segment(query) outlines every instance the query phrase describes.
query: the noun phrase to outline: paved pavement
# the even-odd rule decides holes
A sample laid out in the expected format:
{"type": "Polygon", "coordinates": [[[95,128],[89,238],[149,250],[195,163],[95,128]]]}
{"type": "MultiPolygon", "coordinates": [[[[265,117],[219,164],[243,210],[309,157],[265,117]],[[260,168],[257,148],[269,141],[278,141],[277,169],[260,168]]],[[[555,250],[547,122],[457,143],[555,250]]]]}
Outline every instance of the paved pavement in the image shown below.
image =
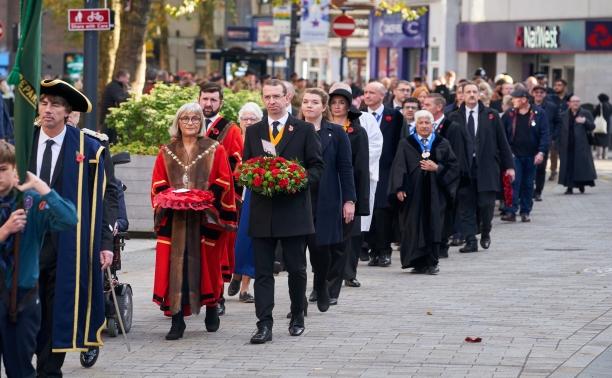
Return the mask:
{"type": "Polygon", "coordinates": [[[226,314],[217,333],[206,333],[202,316],[188,318],[185,338],[171,342],[163,340],[171,324],[151,301],[154,255],[151,240],[130,240],[124,258],[123,281],[131,283],[135,293],[134,325],[130,334],[132,353],[127,352],[121,338],[108,338],[96,365],[90,369],[80,367],[77,354],[68,354],[64,370],[67,376],[210,376],[214,377],[229,376],[350,376],[373,377],[387,376],[450,377],[536,377],[611,376],[612,341],[612,261],[610,246],[612,242],[612,161],[598,162],[600,177],[595,188],[588,188],[585,195],[564,196],[562,187],[547,182],[543,202],[535,204],[531,223],[503,224],[496,218],[492,235],[492,247],[485,252],[463,255],[453,248],[449,259],[441,261],[439,276],[412,275],[400,269],[397,253],[390,268],[368,267],[361,262],[358,274],[363,286],[359,288],[343,288],[339,305],[322,314],[312,305],[306,321],[307,331],[300,337],[290,337],[287,332],[287,321],[284,317],[289,307],[286,274],[277,277],[277,301],[273,342],[260,346],[250,345],[248,341],[255,327],[254,305],[238,303],[236,297],[228,298],[226,314]],[[465,343],[466,336],[482,337],[481,343],[465,343]]]}

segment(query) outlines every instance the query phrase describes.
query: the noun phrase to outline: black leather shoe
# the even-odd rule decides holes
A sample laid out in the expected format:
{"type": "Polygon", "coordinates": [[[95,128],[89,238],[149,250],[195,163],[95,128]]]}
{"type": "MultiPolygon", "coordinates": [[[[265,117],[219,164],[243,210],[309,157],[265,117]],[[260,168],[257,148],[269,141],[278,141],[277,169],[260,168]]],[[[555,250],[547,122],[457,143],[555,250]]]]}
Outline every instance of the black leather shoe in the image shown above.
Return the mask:
{"type": "Polygon", "coordinates": [[[585,193],[585,186],[579,186],[579,190],[581,194],[585,193]]]}
{"type": "Polygon", "coordinates": [[[291,319],[290,323],[289,324],[289,334],[292,336],[298,336],[302,335],[305,330],[304,322],[304,318],[303,315],[294,315],[291,319]]]}
{"type": "Polygon", "coordinates": [[[462,248],[459,249],[459,252],[462,253],[468,253],[477,252],[478,250],[478,246],[476,240],[472,240],[474,241],[466,242],[466,245],[462,248]]]}
{"type": "Polygon", "coordinates": [[[450,241],[449,244],[451,246],[462,246],[464,243],[465,245],[465,240],[462,238],[457,236],[453,236],[450,241]]]}
{"type": "Polygon", "coordinates": [[[378,266],[383,267],[387,267],[391,265],[391,256],[389,255],[385,255],[379,259],[378,266]]]}
{"type": "Polygon", "coordinates": [[[539,202],[543,201],[542,200],[542,197],[540,193],[534,193],[534,198],[533,196],[534,201],[539,202]]]}
{"type": "Polygon", "coordinates": [[[439,269],[437,265],[436,266],[432,266],[428,267],[425,271],[425,274],[432,275],[437,275],[439,273],[439,269]]]}
{"type": "Polygon", "coordinates": [[[186,327],[182,313],[179,312],[178,314],[172,316],[172,324],[170,329],[168,333],[165,337],[166,340],[177,340],[183,337],[184,331],[186,327]]]}
{"type": "Polygon", "coordinates": [[[502,214],[501,219],[502,221],[511,222],[516,222],[516,215],[512,213],[507,213],[503,215],[502,214]]]}
{"type": "Polygon", "coordinates": [[[412,274],[424,274],[428,268],[419,266],[418,267],[414,267],[410,272],[412,274]]]}
{"type": "Polygon", "coordinates": [[[356,278],[352,278],[354,279],[345,280],[345,286],[350,287],[360,287],[361,285],[361,284],[356,278]]]}
{"type": "Polygon", "coordinates": [[[377,256],[371,256],[369,261],[368,266],[378,266],[379,264],[379,257],[377,256]]]}
{"type": "Polygon", "coordinates": [[[218,313],[218,307],[206,307],[206,312],[205,321],[204,319],[206,330],[209,332],[215,332],[219,329],[220,323],[220,319],[218,313]]]}
{"type": "Polygon", "coordinates": [[[565,192],[564,194],[567,195],[572,195],[573,193],[573,188],[568,187],[565,192]]]}
{"type": "Polygon", "coordinates": [[[240,285],[241,281],[239,280],[232,279],[229,285],[228,284],[228,288],[227,292],[229,296],[234,296],[238,293],[240,289],[240,285]]]}
{"type": "Polygon", "coordinates": [[[310,302],[317,302],[317,291],[313,289],[310,294],[308,300],[310,302]]]}
{"type": "Polygon", "coordinates": [[[444,246],[443,248],[442,246],[439,252],[439,258],[447,258],[449,257],[448,250],[448,246],[444,246]]]}
{"type": "Polygon", "coordinates": [[[282,270],[283,272],[283,266],[280,261],[275,261],[274,264],[273,269],[273,273],[274,275],[278,275],[282,270]]]}
{"type": "Polygon", "coordinates": [[[272,331],[271,327],[267,326],[263,325],[265,326],[259,326],[256,333],[251,337],[250,342],[252,344],[263,344],[269,341],[272,341],[272,331]]]}
{"type": "Polygon", "coordinates": [[[480,244],[483,249],[487,249],[490,247],[491,241],[490,235],[486,234],[481,235],[480,244]]]}
{"type": "Polygon", "coordinates": [[[329,303],[330,306],[333,306],[338,304],[338,298],[330,298],[329,303]]]}
{"type": "Polygon", "coordinates": [[[531,222],[530,216],[527,214],[522,214],[521,217],[521,222],[527,223],[525,222],[531,222]]]}
{"type": "Polygon", "coordinates": [[[222,316],[224,315],[226,311],[225,304],[225,299],[222,297],[221,297],[217,305],[217,310],[218,316],[222,316]]]}

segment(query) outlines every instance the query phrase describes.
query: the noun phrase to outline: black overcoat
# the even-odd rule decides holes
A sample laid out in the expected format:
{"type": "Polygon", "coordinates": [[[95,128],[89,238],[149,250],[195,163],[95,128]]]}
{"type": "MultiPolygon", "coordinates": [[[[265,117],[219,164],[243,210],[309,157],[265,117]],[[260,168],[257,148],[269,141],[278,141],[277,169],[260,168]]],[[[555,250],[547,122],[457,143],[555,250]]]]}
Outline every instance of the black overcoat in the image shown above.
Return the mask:
{"type": "MultiPolygon", "coordinates": [[[[293,195],[283,195],[272,197],[267,197],[253,192],[250,205],[249,233],[250,237],[267,238],[277,238],[307,235],[315,232],[312,216],[311,196],[309,190],[304,190],[293,195]]],[[[324,166],[321,150],[321,144],[312,124],[304,122],[289,115],[282,138],[276,147],[276,155],[293,160],[298,160],[307,171],[309,185],[314,185],[319,181],[324,166]]],[[[243,161],[254,157],[265,156],[262,144],[262,140],[270,141],[268,120],[266,116],[261,121],[247,128],[245,136],[244,152],[243,161]]]]}
{"type": "Polygon", "coordinates": [[[571,109],[561,114],[562,124],[560,132],[559,146],[560,166],[558,183],[565,186],[573,187],[575,182],[587,182],[595,180],[597,176],[592,156],[591,147],[588,142],[587,136],[587,132],[591,132],[595,127],[592,115],[589,111],[583,109],[579,109],[577,116],[582,116],[586,118],[585,122],[581,124],[574,122],[573,155],[569,151],[569,120],[571,109]],[[568,163],[569,159],[573,159],[573,167],[572,172],[568,172],[568,163]]]}
{"type": "Polygon", "coordinates": [[[441,137],[436,137],[432,145],[430,160],[438,163],[438,169],[435,173],[420,170],[421,148],[413,135],[400,141],[395,159],[393,164],[389,190],[389,200],[400,204],[401,247],[400,251],[402,268],[414,267],[415,260],[434,252],[434,248],[438,248],[443,238],[445,212],[447,204],[453,202],[459,181],[459,166],[456,158],[448,141],[441,137]],[[401,203],[395,198],[398,191],[405,191],[406,199],[401,203]]]}
{"type": "Polygon", "coordinates": [[[389,186],[389,179],[391,168],[397,149],[398,143],[401,137],[401,133],[403,124],[403,116],[397,111],[391,108],[385,107],[383,113],[380,123],[380,129],[383,135],[383,146],[381,156],[379,162],[379,179],[376,190],[374,208],[386,208],[390,206],[387,198],[387,194],[389,186]]]}

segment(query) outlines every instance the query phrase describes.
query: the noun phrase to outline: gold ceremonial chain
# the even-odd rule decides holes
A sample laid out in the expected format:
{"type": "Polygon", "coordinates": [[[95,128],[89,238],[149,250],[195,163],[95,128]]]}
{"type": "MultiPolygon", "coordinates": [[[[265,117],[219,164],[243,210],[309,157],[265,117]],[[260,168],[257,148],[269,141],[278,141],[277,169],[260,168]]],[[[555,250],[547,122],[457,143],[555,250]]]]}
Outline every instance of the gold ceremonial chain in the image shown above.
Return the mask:
{"type": "Polygon", "coordinates": [[[188,172],[190,168],[200,160],[216,149],[219,143],[215,141],[215,143],[202,153],[196,156],[196,158],[186,165],[166,146],[164,146],[164,149],[169,156],[179,165],[184,169],[183,184],[188,188],[189,181],[189,177],[188,172]]]}

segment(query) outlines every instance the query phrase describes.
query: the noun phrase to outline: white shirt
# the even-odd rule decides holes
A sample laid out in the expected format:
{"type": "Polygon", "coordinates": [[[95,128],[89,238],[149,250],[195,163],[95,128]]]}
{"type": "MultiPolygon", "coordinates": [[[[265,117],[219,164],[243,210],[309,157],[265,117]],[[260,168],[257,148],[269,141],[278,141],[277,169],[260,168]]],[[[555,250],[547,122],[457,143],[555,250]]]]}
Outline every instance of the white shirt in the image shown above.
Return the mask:
{"type": "Polygon", "coordinates": [[[40,177],[43,158],[44,153],[46,146],[46,140],[52,139],[55,143],[51,146],[52,158],[51,165],[50,178],[52,178],[54,173],[55,168],[63,142],[66,132],[66,127],[65,125],[62,131],[58,136],[51,138],[47,135],[41,127],[39,136],[38,140],[36,169],[37,169],[36,175],[40,177]]]}
{"type": "MultiPolygon", "coordinates": [[[[439,126],[444,120],[444,113],[439,119],[434,121],[433,124],[433,131],[436,131],[439,126]]],[[[474,117],[475,121],[476,123],[476,117],[474,117]]]]}
{"type": "Polygon", "coordinates": [[[277,127],[278,131],[280,132],[284,127],[288,119],[289,115],[289,113],[285,113],[285,115],[281,118],[277,120],[272,119],[269,115],[268,118],[269,129],[271,133],[273,130],[273,122],[277,121],[280,123],[277,127]]]}
{"type": "Polygon", "coordinates": [[[475,135],[477,135],[478,125],[478,110],[479,112],[478,106],[479,108],[478,104],[472,109],[468,108],[466,104],[465,110],[466,110],[465,116],[466,118],[466,126],[469,118],[470,111],[474,111],[472,115],[474,120],[474,125],[475,135]]]}
{"type": "Polygon", "coordinates": [[[373,115],[378,123],[379,127],[380,126],[384,109],[384,105],[382,104],[376,109],[370,109],[368,106],[368,112],[373,115]],[[376,115],[375,116],[371,113],[376,113],[376,115]]]}
{"type": "Polygon", "coordinates": [[[207,123],[206,120],[210,120],[210,122],[206,128],[206,131],[208,131],[208,130],[215,121],[220,117],[218,112],[216,115],[210,118],[205,118],[205,127],[207,123]]]}

